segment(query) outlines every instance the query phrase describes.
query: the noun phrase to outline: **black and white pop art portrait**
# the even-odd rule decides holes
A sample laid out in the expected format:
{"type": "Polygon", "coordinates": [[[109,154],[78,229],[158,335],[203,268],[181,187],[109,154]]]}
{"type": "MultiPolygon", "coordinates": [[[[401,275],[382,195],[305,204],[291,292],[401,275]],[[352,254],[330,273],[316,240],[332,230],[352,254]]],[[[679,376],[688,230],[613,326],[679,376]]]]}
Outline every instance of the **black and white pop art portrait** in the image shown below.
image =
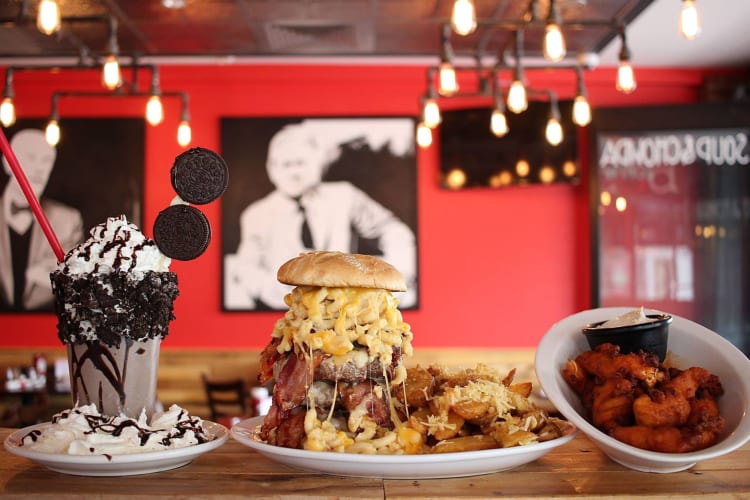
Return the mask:
{"type": "Polygon", "coordinates": [[[399,118],[227,118],[222,120],[222,154],[232,168],[230,184],[223,201],[223,306],[225,310],[285,310],[284,297],[292,288],[276,281],[277,270],[285,261],[303,252],[313,250],[329,250],[377,255],[393,265],[404,274],[409,290],[399,294],[400,304],[404,309],[417,308],[418,300],[416,218],[416,166],[413,119],[399,118]]]}

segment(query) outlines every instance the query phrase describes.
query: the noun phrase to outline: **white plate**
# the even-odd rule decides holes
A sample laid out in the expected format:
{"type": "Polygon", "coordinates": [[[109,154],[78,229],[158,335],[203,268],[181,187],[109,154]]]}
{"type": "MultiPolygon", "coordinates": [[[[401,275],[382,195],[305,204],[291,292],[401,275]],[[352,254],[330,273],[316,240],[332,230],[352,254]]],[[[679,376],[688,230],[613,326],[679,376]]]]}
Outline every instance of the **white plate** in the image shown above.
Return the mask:
{"type": "Polygon", "coordinates": [[[694,322],[674,315],[669,331],[667,361],[673,366],[683,369],[693,366],[702,366],[720,378],[725,393],[719,398],[720,411],[726,422],[724,435],[718,443],[706,449],[687,453],[662,453],[640,449],[621,442],[600,431],[586,419],[580,399],[562,378],[561,371],[567,361],[590,349],[580,329],[587,324],[613,318],[634,309],[634,307],[610,307],[579,312],[560,321],[551,327],[536,348],[535,368],[542,389],[553,405],[573,424],[595,442],[602,451],[615,461],[631,469],[647,472],[668,473],[688,469],[700,461],[720,456],[737,449],[750,439],[750,417],[747,410],[750,405],[750,360],[737,348],[718,334],[694,322]]]}
{"type": "Polygon", "coordinates": [[[85,456],[46,453],[30,450],[21,446],[23,437],[36,428],[42,430],[50,423],[38,424],[15,431],[6,438],[4,445],[8,452],[31,460],[52,470],[66,474],[86,476],[121,476],[152,473],[176,468],[186,465],[199,456],[223,445],[228,438],[229,432],[227,428],[217,423],[203,420],[207,435],[213,439],[208,442],[191,446],[169,450],[105,456],[101,455],[85,456]]]}
{"type": "Polygon", "coordinates": [[[245,420],[232,427],[231,434],[233,438],[274,461],[299,469],[336,475],[393,479],[420,479],[458,477],[486,474],[508,470],[536,460],[553,449],[570,441],[575,435],[575,429],[565,436],[549,441],[516,447],[456,453],[409,455],[373,455],[311,451],[286,448],[267,444],[258,437],[258,431],[264,417],[260,416],[245,420]]]}

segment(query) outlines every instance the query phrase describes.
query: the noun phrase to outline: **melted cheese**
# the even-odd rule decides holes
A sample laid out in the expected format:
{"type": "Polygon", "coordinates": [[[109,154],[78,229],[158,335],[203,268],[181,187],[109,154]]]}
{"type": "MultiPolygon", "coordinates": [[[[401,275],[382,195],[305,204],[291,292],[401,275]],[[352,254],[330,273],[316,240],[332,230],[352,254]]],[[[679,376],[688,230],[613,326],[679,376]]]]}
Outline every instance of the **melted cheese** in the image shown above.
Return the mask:
{"type": "MultiPolygon", "coordinates": [[[[350,412],[344,428],[338,428],[332,420],[335,399],[327,419],[319,421],[315,409],[315,403],[321,396],[313,384],[308,395],[308,409],[305,420],[304,449],[342,451],[362,453],[379,453],[386,449],[391,453],[415,453],[423,444],[422,436],[406,428],[399,420],[390,391],[394,385],[402,384],[406,377],[406,369],[400,362],[395,368],[393,381],[388,380],[386,367],[392,366],[394,349],[400,349],[403,356],[411,356],[413,334],[398,309],[398,300],[388,290],[363,288],[301,287],[294,288],[284,299],[290,310],[275,325],[273,336],[282,339],[277,350],[282,353],[295,349],[299,353],[312,357],[313,351],[318,350],[331,355],[330,361],[340,366],[351,361],[358,368],[378,359],[382,365],[391,417],[396,430],[386,432],[370,420],[365,402],[350,412]]],[[[380,392],[377,396],[382,397],[382,388],[377,386],[373,389],[380,392]]]]}
{"type": "Polygon", "coordinates": [[[412,354],[412,333],[408,324],[404,322],[398,307],[398,300],[389,291],[380,289],[359,288],[297,287],[284,298],[290,309],[275,325],[273,336],[281,339],[278,352],[288,352],[295,345],[303,347],[303,352],[317,349],[335,356],[342,356],[355,349],[356,345],[366,347],[370,360],[379,359],[385,367],[391,364],[394,347],[398,347],[406,357],[412,354]]]}

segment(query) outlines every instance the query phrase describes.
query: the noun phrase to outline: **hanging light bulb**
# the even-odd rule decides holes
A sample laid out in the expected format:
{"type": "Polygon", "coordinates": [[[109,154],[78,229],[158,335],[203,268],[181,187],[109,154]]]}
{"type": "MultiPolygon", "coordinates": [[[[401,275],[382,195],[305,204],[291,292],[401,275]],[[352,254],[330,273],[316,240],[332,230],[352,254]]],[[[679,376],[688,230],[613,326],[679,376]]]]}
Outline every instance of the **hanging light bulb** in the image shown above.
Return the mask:
{"type": "Polygon", "coordinates": [[[561,30],[557,24],[547,24],[544,41],[544,57],[551,61],[556,62],[562,61],[566,54],[566,48],[564,39],[561,30]]]}
{"type": "Polygon", "coordinates": [[[46,141],[49,145],[54,147],[59,143],[61,134],[58,119],[59,121],[58,106],[58,94],[53,94],[50,117],[45,129],[45,137],[46,141]]]}
{"type": "Polygon", "coordinates": [[[566,54],[566,44],[560,28],[560,16],[554,0],[550,0],[549,12],[546,24],[543,47],[544,57],[551,61],[557,62],[563,59],[566,54]]]}
{"type": "Polygon", "coordinates": [[[455,70],[450,62],[444,62],[440,64],[439,81],[439,91],[441,95],[448,96],[455,94],[458,90],[458,84],[455,70]]]}
{"type": "Polygon", "coordinates": [[[102,82],[105,87],[110,90],[113,90],[119,87],[122,83],[122,77],[119,63],[115,55],[111,54],[105,59],[102,71],[102,82]]]}
{"type": "Polygon", "coordinates": [[[514,74],[514,79],[509,89],[507,97],[507,108],[512,112],[518,114],[526,110],[528,106],[527,92],[523,83],[523,70],[521,61],[522,57],[523,31],[519,29],[515,33],[515,54],[516,64],[514,74]]]}
{"type": "Polygon", "coordinates": [[[694,39],[702,32],[701,23],[699,14],[696,6],[694,0],[683,0],[683,3],[679,20],[679,29],[682,36],[690,41],[694,39]]]}
{"type": "Polygon", "coordinates": [[[582,71],[579,66],[577,69],[577,94],[574,100],[572,114],[572,119],[575,124],[582,127],[588,125],[591,121],[592,116],[591,113],[591,109],[586,97],[586,92],[583,81],[582,71]]]}
{"type": "Polygon", "coordinates": [[[422,112],[422,122],[431,129],[435,128],[441,123],[442,119],[439,107],[434,97],[426,97],[424,101],[422,112]]]}
{"type": "Polygon", "coordinates": [[[633,92],[637,86],[633,69],[630,63],[630,51],[627,46],[624,28],[620,33],[622,44],[621,50],[619,56],[619,65],[617,75],[616,86],[617,90],[627,94],[633,92]]]}
{"type": "Polygon", "coordinates": [[[51,35],[59,30],[61,26],[61,16],[59,6],[56,0],[41,0],[38,6],[37,19],[37,28],[43,33],[47,35],[51,35]]]}
{"type": "Polygon", "coordinates": [[[122,78],[121,69],[118,61],[119,49],[117,38],[117,19],[113,16],[109,16],[109,29],[108,54],[102,68],[102,82],[105,87],[110,90],[114,90],[122,85],[122,78]]]}
{"type": "Polygon", "coordinates": [[[182,120],[179,125],[177,132],[177,142],[181,147],[185,147],[189,145],[192,139],[192,132],[191,127],[189,121],[182,120]]]}
{"type": "Polygon", "coordinates": [[[416,136],[417,143],[421,148],[425,148],[429,147],[432,143],[432,130],[423,123],[419,123],[417,127],[416,136]]]}
{"type": "Polygon", "coordinates": [[[494,88],[493,86],[494,107],[490,121],[490,131],[497,137],[503,137],[509,132],[509,128],[505,114],[505,108],[497,81],[497,75],[493,75],[494,88]]]}
{"type": "Polygon", "coordinates": [[[12,126],[16,120],[16,116],[14,104],[12,97],[4,97],[0,105],[0,122],[5,128],[12,126]]]}
{"type": "Polygon", "coordinates": [[[562,141],[563,137],[563,132],[561,124],[557,118],[550,116],[547,123],[545,130],[545,136],[547,140],[551,145],[555,146],[559,145],[562,141]]]}
{"type": "Polygon", "coordinates": [[[509,131],[507,119],[503,111],[498,109],[494,109],[491,116],[491,121],[490,128],[493,134],[498,137],[502,137],[506,135],[509,131]]]}
{"type": "Polygon", "coordinates": [[[451,22],[453,29],[458,35],[465,36],[475,32],[477,25],[476,10],[473,0],[455,0],[452,11],[451,22]]]}
{"type": "Polygon", "coordinates": [[[591,121],[592,116],[590,106],[585,96],[579,95],[574,98],[572,117],[574,123],[579,126],[583,127],[588,125],[591,121]]]}
{"type": "Polygon", "coordinates": [[[617,90],[627,94],[633,92],[637,86],[633,69],[628,60],[621,60],[618,68],[616,86],[617,90]]]}
{"type": "Polygon", "coordinates": [[[182,93],[182,108],[180,122],[177,131],[177,142],[182,147],[188,146],[192,140],[192,130],[190,125],[187,101],[187,94],[182,93]]]}
{"type": "Polygon", "coordinates": [[[458,84],[455,70],[452,64],[453,56],[453,50],[450,41],[450,25],[444,25],[442,34],[441,57],[441,61],[439,71],[439,86],[438,91],[441,95],[448,96],[455,94],[458,90],[458,84]]]}
{"type": "Polygon", "coordinates": [[[423,123],[419,123],[417,127],[417,131],[416,136],[417,142],[420,147],[425,148],[429,147],[432,143],[432,130],[423,123]]]}
{"type": "Polygon", "coordinates": [[[13,99],[14,97],[14,93],[12,83],[12,78],[14,72],[12,68],[7,68],[5,76],[5,84],[3,92],[3,98],[0,104],[0,124],[5,127],[10,127],[16,122],[16,113],[13,99]]]}
{"type": "Polygon", "coordinates": [[[550,98],[550,113],[545,130],[545,137],[550,145],[557,146],[563,141],[563,130],[560,121],[560,114],[556,98],[551,93],[550,98]]]}
{"type": "Polygon", "coordinates": [[[149,124],[155,126],[160,124],[164,120],[163,106],[159,95],[155,94],[149,98],[147,103],[146,110],[146,119],[149,124]]]}
{"type": "Polygon", "coordinates": [[[158,69],[154,67],[152,71],[151,92],[150,90],[151,96],[147,102],[146,111],[146,119],[149,124],[153,126],[159,125],[163,121],[164,117],[163,105],[160,98],[159,77],[158,69]]]}
{"type": "Polygon", "coordinates": [[[50,119],[45,129],[45,137],[46,141],[49,145],[54,147],[59,143],[60,139],[60,129],[58,121],[55,119],[50,119]]]}
{"type": "Polygon", "coordinates": [[[528,103],[526,90],[523,84],[520,80],[514,80],[509,89],[507,99],[507,108],[514,113],[521,113],[527,109],[528,103]]]}

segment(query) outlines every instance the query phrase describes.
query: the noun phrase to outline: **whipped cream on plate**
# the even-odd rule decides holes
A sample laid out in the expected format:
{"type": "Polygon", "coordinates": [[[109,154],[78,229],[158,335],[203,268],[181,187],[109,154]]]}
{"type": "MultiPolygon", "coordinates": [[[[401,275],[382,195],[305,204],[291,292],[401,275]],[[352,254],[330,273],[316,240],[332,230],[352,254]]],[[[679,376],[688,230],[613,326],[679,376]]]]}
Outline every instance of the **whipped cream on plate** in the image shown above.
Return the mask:
{"type": "Polygon", "coordinates": [[[121,416],[110,416],[99,414],[95,404],[90,404],[63,411],[53,416],[51,424],[32,430],[22,438],[22,446],[33,451],[54,454],[83,455],[110,455],[159,451],[181,448],[207,442],[211,440],[204,428],[202,419],[189,415],[187,411],[176,405],[171,405],[168,410],[154,415],[149,423],[144,411],[138,419],[121,416]]]}

